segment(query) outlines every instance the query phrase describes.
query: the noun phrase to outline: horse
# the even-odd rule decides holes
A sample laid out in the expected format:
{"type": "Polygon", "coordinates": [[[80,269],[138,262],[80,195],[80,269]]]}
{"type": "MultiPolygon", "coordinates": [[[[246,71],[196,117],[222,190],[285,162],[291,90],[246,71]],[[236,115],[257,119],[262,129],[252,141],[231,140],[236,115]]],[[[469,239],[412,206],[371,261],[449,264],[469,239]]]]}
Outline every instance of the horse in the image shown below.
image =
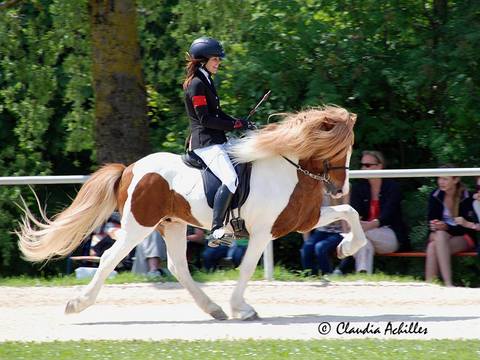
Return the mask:
{"type": "MultiPolygon", "coordinates": [[[[106,278],[116,266],[129,252],[155,229],[159,230],[166,242],[168,258],[168,269],[189,292],[199,307],[215,319],[224,320],[228,317],[221,307],[211,300],[192,279],[186,259],[186,225],[208,229],[212,219],[212,210],[207,203],[199,170],[186,166],[178,154],[159,152],[147,156],[128,166],[116,163],[104,165],[85,182],[70,205],[50,220],[40,208],[41,219],[37,219],[24,203],[24,215],[17,231],[19,247],[25,259],[36,263],[67,256],[82,243],[86,236],[105,221],[116,208],[121,214],[121,228],[117,231],[115,244],[101,256],[98,270],[80,295],[68,301],[65,310],[66,314],[80,312],[93,304],[106,278]]],[[[357,212],[348,204],[321,208],[324,194],[337,199],[349,192],[348,170],[354,138],[353,129],[357,116],[338,106],[324,106],[282,115],[281,120],[251,132],[232,144],[229,151],[236,163],[251,162],[250,193],[242,208],[241,213],[250,236],[247,250],[239,269],[239,278],[230,299],[231,317],[246,320],[258,318],[257,311],[244,300],[244,293],[262,253],[269,242],[292,232],[307,232],[314,228],[342,219],[349,223],[350,230],[337,248],[337,257],[342,258],[353,254],[366,243],[357,212]]]]}

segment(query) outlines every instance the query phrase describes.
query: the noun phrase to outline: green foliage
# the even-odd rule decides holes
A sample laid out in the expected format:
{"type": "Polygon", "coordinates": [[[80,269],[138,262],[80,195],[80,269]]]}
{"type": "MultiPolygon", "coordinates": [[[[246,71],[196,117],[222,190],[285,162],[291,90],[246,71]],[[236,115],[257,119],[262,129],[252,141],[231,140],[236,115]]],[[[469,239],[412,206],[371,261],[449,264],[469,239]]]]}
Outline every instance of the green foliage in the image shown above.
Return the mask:
{"type": "Polygon", "coordinates": [[[424,250],[428,232],[427,213],[427,207],[429,195],[433,191],[434,187],[433,185],[422,185],[415,191],[407,193],[405,200],[402,205],[403,214],[405,215],[405,220],[409,228],[410,240],[412,249],[419,250],[424,250]]]}
{"type": "MultiPolygon", "coordinates": [[[[40,175],[68,173],[72,171],[84,173],[91,164],[89,158],[81,153],[82,149],[92,151],[93,147],[91,127],[93,119],[91,115],[92,95],[89,68],[89,47],[86,9],[86,1],[66,2],[54,0],[44,1],[23,2],[17,6],[0,12],[0,170],[2,176],[40,175]]],[[[20,262],[15,237],[12,232],[22,214],[13,202],[20,202],[21,187],[1,187],[0,188],[0,273],[9,273],[25,271],[25,264],[20,262]]],[[[32,194],[27,191],[23,193],[28,203],[32,204],[32,194]]]]}

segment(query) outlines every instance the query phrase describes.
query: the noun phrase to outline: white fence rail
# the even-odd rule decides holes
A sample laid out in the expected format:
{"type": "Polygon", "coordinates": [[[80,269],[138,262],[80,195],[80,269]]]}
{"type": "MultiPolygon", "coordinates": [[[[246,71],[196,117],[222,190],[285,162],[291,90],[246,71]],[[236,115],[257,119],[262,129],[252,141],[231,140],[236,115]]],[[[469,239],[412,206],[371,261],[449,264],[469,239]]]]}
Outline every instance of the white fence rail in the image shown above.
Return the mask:
{"type": "MultiPolygon", "coordinates": [[[[454,176],[480,176],[480,168],[438,168],[436,169],[396,169],[374,170],[353,170],[349,171],[350,178],[400,178],[423,177],[454,176]]],[[[74,175],[72,176],[30,176],[8,177],[0,177],[0,185],[23,185],[46,184],[68,184],[85,183],[90,176],[74,175]]],[[[264,276],[266,280],[273,280],[274,259],[273,254],[273,244],[271,241],[265,250],[263,258],[264,260],[264,276]]]]}
{"type": "MultiPolygon", "coordinates": [[[[350,178],[400,178],[423,177],[452,176],[480,176],[480,168],[437,168],[435,169],[396,169],[374,170],[353,170],[349,171],[350,178]]],[[[67,176],[36,176],[0,177],[0,185],[23,185],[46,184],[67,184],[82,183],[86,182],[89,177],[88,175],[69,175],[67,176]]]]}

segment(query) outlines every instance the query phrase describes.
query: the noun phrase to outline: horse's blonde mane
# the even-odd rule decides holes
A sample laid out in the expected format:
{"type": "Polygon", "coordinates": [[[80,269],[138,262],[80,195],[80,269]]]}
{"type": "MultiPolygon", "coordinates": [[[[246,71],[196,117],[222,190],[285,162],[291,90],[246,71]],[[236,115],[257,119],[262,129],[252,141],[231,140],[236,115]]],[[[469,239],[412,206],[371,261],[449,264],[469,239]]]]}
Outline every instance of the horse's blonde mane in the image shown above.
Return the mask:
{"type": "Polygon", "coordinates": [[[230,152],[237,162],[247,162],[277,155],[292,155],[300,159],[327,159],[334,160],[339,157],[344,156],[353,144],[354,138],[353,129],[356,119],[356,115],[348,112],[345,108],[334,106],[325,106],[323,107],[313,108],[296,113],[280,114],[284,117],[280,122],[269,125],[248,135],[232,146],[230,152]]]}

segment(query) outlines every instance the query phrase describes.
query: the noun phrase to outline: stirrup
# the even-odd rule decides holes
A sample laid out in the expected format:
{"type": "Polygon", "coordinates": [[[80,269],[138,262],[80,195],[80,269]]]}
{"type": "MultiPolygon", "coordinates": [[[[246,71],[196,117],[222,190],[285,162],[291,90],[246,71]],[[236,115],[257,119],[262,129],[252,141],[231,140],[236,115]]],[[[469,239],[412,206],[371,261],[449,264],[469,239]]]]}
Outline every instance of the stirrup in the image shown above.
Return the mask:
{"type": "Polygon", "coordinates": [[[234,234],[235,238],[246,238],[248,239],[250,235],[249,234],[245,226],[245,222],[244,219],[239,216],[235,218],[232,215],[232,219],[230,220],[230,224],[232,227],[234,234]]]}
{"type": "Polygon", "coordinates": [[[220,245],[231,247],[233,246],[233,242],[235,238],[232,234],[226,233],[220,238],[214,238],[213,233],[208,237],[208,241],[207,245],[210,247],[214,248],[219,246],[220,245]]]}

